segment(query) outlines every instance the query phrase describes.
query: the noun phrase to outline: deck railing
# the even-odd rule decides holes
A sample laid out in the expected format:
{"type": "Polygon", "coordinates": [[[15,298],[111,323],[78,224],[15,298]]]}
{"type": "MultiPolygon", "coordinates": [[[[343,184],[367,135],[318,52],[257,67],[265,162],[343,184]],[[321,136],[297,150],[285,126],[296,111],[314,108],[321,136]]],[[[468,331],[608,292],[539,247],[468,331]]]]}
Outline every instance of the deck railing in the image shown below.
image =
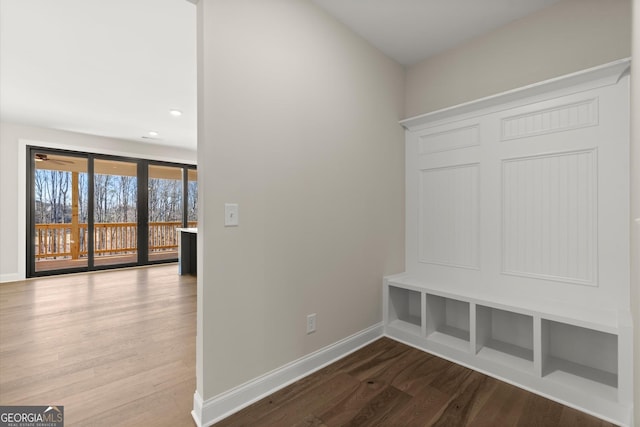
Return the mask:
{"type": "MultiPolygon", "coordinates": [[[[35,255],[37,260],[44,259],[69,258],[76,259],[88,255],[88,227],[86,223],[80,223],[74,231],[72,224],[35,224],[35,255]]],[[[99,255],[116,255],[136,252],[138,235],[137,223],[95,223],[94,228],[94,254],[99,255]]],[[[178,233],[175,229],[182,226],[182,222],[149,222],[149,252],[177,250],[178,246],[178,233]]],[[[196,227],[197,222],[188,222],[188,227],[196,227]]]]}

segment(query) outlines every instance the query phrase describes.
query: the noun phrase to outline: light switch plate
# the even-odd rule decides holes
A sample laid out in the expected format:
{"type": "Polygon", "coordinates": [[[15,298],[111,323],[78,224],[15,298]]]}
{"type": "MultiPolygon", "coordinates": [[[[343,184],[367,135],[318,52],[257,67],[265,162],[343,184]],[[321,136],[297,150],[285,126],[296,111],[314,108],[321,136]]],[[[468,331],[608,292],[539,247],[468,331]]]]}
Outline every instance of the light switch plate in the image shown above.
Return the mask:
{"type": "Polygon", "coordinates": [[[238,204],[232,203],[225,203],[225,226],[227,227],[238,226],[239,224],[238,212],[239,212],[238,204]]]}

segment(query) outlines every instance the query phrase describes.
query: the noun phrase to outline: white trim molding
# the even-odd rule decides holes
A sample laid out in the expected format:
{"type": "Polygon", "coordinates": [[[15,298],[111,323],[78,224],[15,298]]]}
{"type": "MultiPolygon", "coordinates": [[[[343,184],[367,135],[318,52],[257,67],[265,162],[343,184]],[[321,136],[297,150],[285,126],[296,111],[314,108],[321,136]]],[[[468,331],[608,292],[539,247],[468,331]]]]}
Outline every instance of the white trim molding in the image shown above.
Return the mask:
{"type": "Polygon", "coordinates": [[[383,323],[378,323],[366,329],[265,374],[227,391],[204,401],[198,392],[195,392],[192,416],[198,427],[210,426],[257,401],[292,383],[338,360],[376,340],[383,336],[383,323]]]}
{"type": "Polygon", "coordinates": [[[436,122],[454,117],[458,120],[464,119],[467,115],[476,116],[507,109],[518,103],[522,99],[529,98],[531,102],[551,96],[556,91],[561,90],[564,94],[581,92],[585,90],[615,84],[625,75],[629,72],[631,58],[624,58],[616,61],[530,85],[486,97],[476,100],[435,111],[402,120],[400,124],[407,129],[415,132],[436,122]]]}
{"type": "Polygon", "coordinates": [[[0,275],[0,283],[3,283],[17,281],[22,279],[18,273],[13,273],[11,274],[4,274],[0,275]]]}

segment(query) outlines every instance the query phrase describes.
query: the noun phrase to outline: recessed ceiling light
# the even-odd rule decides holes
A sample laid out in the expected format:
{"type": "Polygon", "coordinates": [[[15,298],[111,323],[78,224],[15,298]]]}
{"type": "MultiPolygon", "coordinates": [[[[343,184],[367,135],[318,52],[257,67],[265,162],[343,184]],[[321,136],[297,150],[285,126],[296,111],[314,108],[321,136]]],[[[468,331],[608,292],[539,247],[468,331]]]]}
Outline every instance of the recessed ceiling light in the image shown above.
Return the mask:
{"type": "Polygon", "coordinates": [[[159,133],[156,131],[149,131],[148,133],[150,136],[155,137],[159,136],[159,133]]]}
{"type": "Polygon", "coordinates": [[[177,117],[181,116],[182,115],[182,111],[176,109],[172,109],[169,111],[172,116],[177,117]]]}

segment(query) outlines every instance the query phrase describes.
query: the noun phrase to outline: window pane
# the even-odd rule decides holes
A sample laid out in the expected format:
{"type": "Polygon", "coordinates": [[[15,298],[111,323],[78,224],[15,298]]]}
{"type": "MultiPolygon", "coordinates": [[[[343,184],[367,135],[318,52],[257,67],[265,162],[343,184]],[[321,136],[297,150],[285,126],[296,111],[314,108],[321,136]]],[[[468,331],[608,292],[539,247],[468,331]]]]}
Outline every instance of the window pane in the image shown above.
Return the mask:
{"type": "Polygon", "coordinates": [[[35,203],[33,224],[35,233],[34,238],[35,272],[87,267],[87,158],[36,152],[33,158],[35,167],[34,172],[33,194],[35,203]]]}
{"type": "Polygon", "coordinates": [[[183,208],[182,203],[182,168],[156,165],[149,165],[148,196],[149,226],[149,261],[153,261],[165,259],[177,259],[178,241],[178,235],[176,228],[182,227],[183,208]]]}
{"type": "Polygon", "coordinates": [[[105,265],[136,263],[138,258],[137,241],[137,164],[131,162],[96,159],[94,163],[94,222],[95,226],[94,235],[94,262],[96,266],[105,265]]]}
{"type": "Polygon", "coordinates": [[[198,211],[198,194],[197,169],[188,169],[188,197],[187,199],[188,203],[187,207],[188,211],[188,227],[197,227],[198,211]]]}

